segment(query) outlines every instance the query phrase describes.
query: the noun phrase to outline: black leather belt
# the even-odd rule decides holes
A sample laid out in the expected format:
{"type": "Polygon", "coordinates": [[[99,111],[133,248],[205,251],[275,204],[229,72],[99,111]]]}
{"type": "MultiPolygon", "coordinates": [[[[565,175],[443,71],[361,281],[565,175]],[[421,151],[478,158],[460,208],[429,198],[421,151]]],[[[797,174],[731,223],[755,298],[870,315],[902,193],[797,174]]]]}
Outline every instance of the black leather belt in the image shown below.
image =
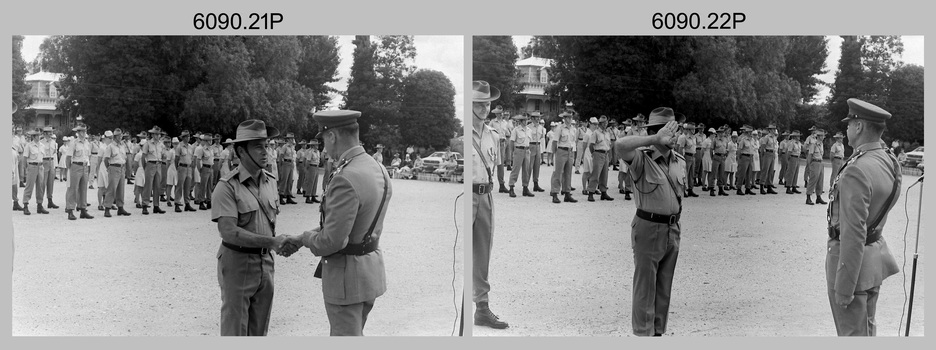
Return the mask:
{"type": "Polygon", "coordinates": [[[741,154],[742,157],[746,156],[749,157],[753,155],[751,154],[741,154]]]}
{"type": "Polygon", "coordinates": [[[41,162],[28,162],[28,165],[41,165],[41,162]]]}
{"type": "Polygon", "coordinates": [[[43,160],[54,160],[54,158],[50,157],[44,157],[43,160]]]}
{"type": "Polygon", "coordinates": [[[378,246],[379,239],[377,239],[367,243],[361,243],[353,244],[349,243],[346,247],[338,251],[337,254],[350,255],[360,256],[368,254],[377,250],[378,246]]]}
{"type": "Polygon", "coordinates": [[[93,155],[97,155],[99,153],[95,152],[90,153],[93,155]]]}
{"type": "Polygon", "coordinates": [[[833,159],[843,159],[843,157],[833,157],[833,159]]]}
{"type": "Polygon", "coordinates": [[[528,144],[533,145],[537,145],[540,143],[538,142],[531,142],[528,144]]]}
{"type": "Polygon", "coordinates": [[[670,215],[664,215],[651,213],[637,208],[636,216],[645,220],[658,223],[669,224],[671,225],[679,222],[680,214],[670,215]]]}
{"type": "Polygon", "coordinates": [[[684,156],[694,156],[695,153],[688,153],[684,152],[684,156]]]}
{"type": "Polygon", "coordinates": [[[696,151],[699,151],[703,148],[700,147],[696,147],[696,151]]]}
{"type": "Polygon", "coordinates": [[[287,162],[291,162],[294,160],[290,159],[283,159],[283,161],[287,162]]]}
{"type": "Polygon", "coordinates": [[[604,150],[594,150],[594,152],[601,153],[605,153],[608,151],[604,150]]]}
{"type": "Polygon", "coordinates": [[[775,151],[770,149],[765,149],[766,153],[767,152],[773,153],[775,151]]]}
{"type": "Polygon", "coordinates": [[[157,164],[161,162],[159,161],[152,160],[148,160],[145,162],[153,164],[157,164]]]}
{"type": "Polygon", "coordinates": [[[165,165],[169,164],[165,161],[161,161],[160,163],[164,165],[165,165]]]}
{"type": "Polygon", "coordinates": [[[189,165],[190,164],[184,163],[178,163],[178,167],[188,167],[189,165]]]}
{"type": "Polygon", "coordinates": [[[714,153],[715,156],[725,156],[725,153],[714,153]]]}
{"type": "Polygon", "coordinates": [[[569,151],[571,151],[571,148],[569,147],[558,146],[558,149],[569,151]]]}
{"type": "Polygon", "coordinates": [[[526,149],[529,147],[525,146],[515,146],[516,149],[526,149]]]}
{"type": "Polygon", "coordinates": [[[107,166],[114,167],[124,167],[124,164],[118,164],[112,163],[107,166]]]}
{"type": "Polygon", "coordinates": [[[213,165],[203,164],[202,167],[205,168],[211,168],[212,166],[213,165]]]}
{"type": "MultiPolygon", "coordinates": [[[[865,245],[870,245],[876,242],[881,239],[882,235],[880,230],[875,230],[867,234],[866,238],[865,245]]],[[[840,232],[839,228],[829,227],[828,230],[830,238],[836,240],[840,240],[840,232]]]]}
{"type": "Polygon", "coordinates": [[[83,162],[72,162],[72,164],[83,166],[88,164],[84,162],[83,162]]]}
{"type": "Polygon", "coordinates": [[[222,241],[222,245],[232,250],[243,253],[248,254],[256,254],[265,255],[269,253],[269,249],[265,248],[256,248],[244,247],[228,243],[222,241]]]}
{"type": "Polygon", "coordinates": [[[480,184],[474,184],[472,185],[472,189],[473,193],[478,194],[486,194],[491,192],[493,187],[493,183],[484,183],[480,184]]]}

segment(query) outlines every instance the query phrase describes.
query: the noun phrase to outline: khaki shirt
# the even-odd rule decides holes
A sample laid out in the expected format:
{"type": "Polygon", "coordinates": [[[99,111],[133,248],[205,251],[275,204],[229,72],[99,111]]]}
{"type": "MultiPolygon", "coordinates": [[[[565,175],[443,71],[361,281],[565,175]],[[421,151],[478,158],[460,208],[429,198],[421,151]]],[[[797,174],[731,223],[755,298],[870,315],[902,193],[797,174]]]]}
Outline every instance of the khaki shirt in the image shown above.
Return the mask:
{"type": "Polygon", "coordinates": [[[31,163],[42,163],[45,153],[44,147],[37,141],[34,141],[25,143],[23,155],[27,165],[31,163]]]}
{"type": "Polygon", "coordinates": [[[696,140],[694,135],[680,134],[677,139],[677,146],[681,151],[681,153],[685,155],[686,153],[694,155],[696,146],[696,140]]]}
{"type": "Polygon", "coordinates": [[[475,184],[487,184],[492,183],[490,168],[499,164],[497,141],[495,134],[491,128],[487,126],[482,126],[482,130],[480,134],[473,129],[473,141],[480,149],[481,154],[478,154],[478,151],[473,144],[472,161],[473,176],[471,181],[475,184]]]}
{"type": "Polygon", "coordinates": [[[668,157],[664,157],[656,148],[648,148],[637,149],[635,156],[631,162],[627,162],[629,169],[628,173],[634,181],[637,208],[651,213],[663,215],[674,215],[681,212],[680,199],[684,191],[686,181],[685,174],[686,163],[682,155],[671,151],[668,157]],[[677,188],[673,189],[667,178],[667,174],[677,188]]]}
{"type": "Polygon", "coordinates": [[[594,144],[594,150],[602,150],[606,151],[610,150],[611,145],[610,140],[609,132],[605,130],[595,129],[591,134],[588,144],[594,144]]]}
{"type": "Polygon", "coordinates": [[[212,203],[211,220],[216,223],[220,217],[231,217],[237,219],[237,226],[258,235],[274,237],[276,217],[279,211],[278,202],[278,194],[276,178],[272,173],[262,170],[257,183],[242,166],[220,177],[218,185],[214,189],[211,197],[212,203]]]}
{"type": "Polygon", "coordinates": [[[785,139],[785,140],[779,142],[778,145],[778,153],[782,155],[785,154],[786,154],[788,148],[788,144],[790,141],[785,139]]]}
{"type": "Polygon", "coordinates": [[[201,166],[209,165],[210,166],[214,164],[214,156],[212,150],[207,146],[197,146],[193,156],[197,159],[201,161],[201,166]]]}
{"type": "Polygon", "coordinates": [[[55,161],[55,157],[57,152],[58,147],[55,141],[51,139],[40,139],[40,143],[44,149],[45,154],[44,159],[55,161]]]}
{"type": "Polygon", "coordinates": [[[162,150],[163,146],[161,142],[151,140],[146,142],[143,146],[142,150],[143,154],[143,160],[147,162],[152,161],[161,161],[163,156],[162,150]]]}
{"type": "Polygon", "coordinates": [[[67,151],[66,152],[66,156],[71,156],[71,162],[82,162],[86,163],[89,162],[90,154],[90,143],[87,139],[83,140],[75,139],[71,143],[67,151]]]}
{"type": "Polygon", "coordinates": [[[179,163],[189,165],[187,166],[192,166],[193,156],[193,149],[191,145],[187,144],[180,143],[180,144],[176,149],[177,156],[179,160],[179,163]]]}
{"type": "Polygon", "coordinates": [[[723,155],[726,154],[729,141],[729,139],[725,138],[716,137],[714,140],[713,149],[714,153],[718,153],[723,155]]]}
{"type": "Polygon", "coordinates": [[[839,158],[844,159],[844,152],[845,150],[843,144],[840,142],[835,142],[830,148],[830,158],[839,158]]]}
{"type": "Polygon", "coordinates": [[[761,146],[764,150],[769,150],[776,151],[777,147],[777,140],[775,136],[771,135],[767,135],[761,138],[760,138],[759,142],[761,146]]]}
{"type": "Polygon", "coordinates": [[[813,142],[808,145],[806,151],[808,159],[815,160],[821,160],[824,152],[822,144],[818,139],[814,139],[813,142]]]}
{"type": "Polygon", "coordinates": [[[757,151],[756,140],[749,136],[744,136],[740,138],[739,145],[739,153],[743,155],[743,154],[747,154],[751,155],[757,151]]]}
{"type": "Polygon", "coordinates": [[[559,147],[571,148],[574,146],[576,139],[576,134],[577,132],[574,127],[563,124],[557,128],[555,132],[558,136],[556,138],[558,148],[559,147]]]}
{"type": "Polygon", "coordinates": [[[531,132],[529,128],[523,125],[516,127],[513,131],[510,139],[514,142],[514,147],[528,147],[530,142],[532,141],[531,136],[531,132]]]}
{"type": "Polygon", "coordinates": [[[109,158],[109,164],[122,165],[126,163],[126,144],[122,142],[118,143],[113,141],[110,145],[105,145],[104,149],[102,153],[102,159],[109,158]]]}

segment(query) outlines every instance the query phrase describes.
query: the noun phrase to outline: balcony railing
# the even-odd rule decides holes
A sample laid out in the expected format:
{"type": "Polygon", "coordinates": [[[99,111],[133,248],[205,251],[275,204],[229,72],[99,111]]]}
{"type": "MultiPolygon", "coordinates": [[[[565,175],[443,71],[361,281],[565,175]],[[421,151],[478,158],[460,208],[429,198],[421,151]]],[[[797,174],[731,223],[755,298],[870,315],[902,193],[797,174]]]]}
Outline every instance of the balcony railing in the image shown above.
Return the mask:
{"type": "Polygon", "coordinates": [[[39,97],[33,97],[32,102],[27,108],[37,109],[52,110],[56,110],[56,103],[63,99],[59,98],[39,97]]]}

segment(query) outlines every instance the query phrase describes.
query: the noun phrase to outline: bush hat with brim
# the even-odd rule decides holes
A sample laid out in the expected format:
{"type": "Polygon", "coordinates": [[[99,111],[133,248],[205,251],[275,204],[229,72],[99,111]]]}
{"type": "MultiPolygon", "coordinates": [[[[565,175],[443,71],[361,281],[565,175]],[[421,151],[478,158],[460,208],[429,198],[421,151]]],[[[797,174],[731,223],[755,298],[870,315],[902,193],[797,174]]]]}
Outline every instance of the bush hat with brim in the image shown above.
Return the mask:
{"type": "Polygon", "coordinates": [[[496,100],[500,98],[500,92],[497,88],[491,87],[487,81],[473,81],[472,92],[472,102],[488,102],[496,100]]]}
{"type": "Polygon", "coordinates": [[[236,130],[235,139],[230,142],[235,143],[256,140],[265,140],[279,135],[279,130],[276,128],[271,126],[267,126],[264,121],[256,119],[250,119],[239,124],[236,130]]]}

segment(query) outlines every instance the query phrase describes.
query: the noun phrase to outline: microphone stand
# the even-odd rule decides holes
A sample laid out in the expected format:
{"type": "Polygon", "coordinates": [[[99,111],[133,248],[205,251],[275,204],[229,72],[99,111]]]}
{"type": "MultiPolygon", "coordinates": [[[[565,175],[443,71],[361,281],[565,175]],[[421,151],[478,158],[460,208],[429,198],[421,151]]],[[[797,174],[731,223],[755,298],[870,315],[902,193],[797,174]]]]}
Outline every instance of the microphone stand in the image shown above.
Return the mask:
{"type": "Polygon", "coordinates": [[[923,192],[923,176],[922,174],[919,180],[920,184],[920,196],[918,210],[917,226],[916,239],[913,260],[911,280],[911,285],[909,297],[909,304],[907,318],[907,325],[905,331],[905,336],[909,337],[909,332],[911,320],[914,292],[918,258],[919,257],[918,250],[919,239],[922,202],[923,192]]]}

